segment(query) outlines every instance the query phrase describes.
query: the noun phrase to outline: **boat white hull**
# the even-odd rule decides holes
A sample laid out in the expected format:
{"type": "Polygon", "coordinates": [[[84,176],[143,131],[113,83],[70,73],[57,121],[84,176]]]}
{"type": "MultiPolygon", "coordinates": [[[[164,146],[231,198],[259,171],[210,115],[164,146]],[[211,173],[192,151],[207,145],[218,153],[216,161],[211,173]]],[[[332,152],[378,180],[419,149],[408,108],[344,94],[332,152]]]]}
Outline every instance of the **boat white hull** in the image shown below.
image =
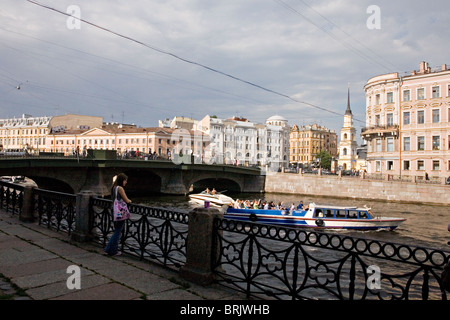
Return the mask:
{"type": "Polygon", "coordinates": [[[295,210],[293,215],[288,215],[289,211],[285,210],[265,210],[237,209],[229,208],[224,218],[274,225],[278,225],[294,227],[316,228],[325,229],[344,229],[367,230],[387,229],[392,230],[398,227],[406,219],[398,218],[385,218],[363,219],[312,218],[297,215],[295,210]]]}
{"type": "Polygon", "coordinates": [[[234,202],[235,201],[231,198],[227,196],[221,194],[217,195],[199,194],[193,194],[189,195],[189,197],[191,202],[204,206],[205,202],[209,202],[209,205],[215,207],[221,207],[224,205],[229,205],[229,204],[234,202]]]}

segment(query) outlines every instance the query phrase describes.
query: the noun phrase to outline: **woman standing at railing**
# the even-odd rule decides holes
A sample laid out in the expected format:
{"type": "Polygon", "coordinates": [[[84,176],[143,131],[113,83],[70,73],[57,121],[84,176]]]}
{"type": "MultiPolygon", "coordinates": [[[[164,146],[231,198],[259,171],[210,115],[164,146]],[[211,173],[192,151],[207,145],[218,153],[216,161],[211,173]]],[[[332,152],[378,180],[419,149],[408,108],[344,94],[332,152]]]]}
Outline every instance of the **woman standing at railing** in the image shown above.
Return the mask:
{"type": "Polygon", "coordinates": [[[129,213],[128,209],[126,205],[132,202],[127,196],[125,192],[124,187],[126,186],[128,177],[122,173],[117,176],[117,177],[113,184],[111,192],[113,198],[114,204],[114,232],[107,245],[104,251],[106,255],[107,254],[111,256],[117,256],[122,254],[118,249],[118,245],[121,233],[124,225],[126,221],[129,217],[129,213]],[[117,217],[117,210],[121,205],[122,212],[117,217]]]}

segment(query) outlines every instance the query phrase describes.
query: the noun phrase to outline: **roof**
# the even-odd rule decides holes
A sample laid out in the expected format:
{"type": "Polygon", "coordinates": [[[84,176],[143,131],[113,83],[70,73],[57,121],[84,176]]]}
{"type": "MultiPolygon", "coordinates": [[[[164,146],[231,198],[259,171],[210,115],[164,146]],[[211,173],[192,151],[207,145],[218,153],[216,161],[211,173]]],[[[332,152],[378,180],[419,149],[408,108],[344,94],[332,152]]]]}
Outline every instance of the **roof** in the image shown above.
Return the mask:
{"type": "Polygon", "coordinates": [[[267,119],[267,121],[288,121],[287,119],[282,116],[278,115],[274,115],[267,119]]]}

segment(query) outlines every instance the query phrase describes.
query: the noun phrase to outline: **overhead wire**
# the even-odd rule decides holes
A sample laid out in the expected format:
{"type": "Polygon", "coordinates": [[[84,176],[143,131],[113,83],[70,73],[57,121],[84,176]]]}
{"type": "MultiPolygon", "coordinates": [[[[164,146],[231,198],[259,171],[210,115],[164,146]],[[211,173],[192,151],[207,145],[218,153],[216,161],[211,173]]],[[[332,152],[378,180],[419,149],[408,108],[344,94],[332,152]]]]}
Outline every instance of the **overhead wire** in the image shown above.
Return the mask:
{"type": "MultiPolygon", "coordinates": [[[[182,84],[184,84],[197,87],[208,90],[214,91],[222,94],[249,101],[260,103],[262,102],[255,99],[234,93],[229,92],[220,89],[214,88],[176,77],[135,66],[130,64],[119,61],[109,58],[90,53],[79,49],[69,47],[45,40],[33,36],[25,35],[25,34],[0,27],[0,31],[1,30],[39,41],[68,50],[70,50],[81,53],[85,55],[104,60],[111,62],[115,64],[120,64],[126,67],[131,68],[138,71],[143,75],[148,74],[156,75],[162,78],[168,79],[172,81],[171,84],[178,83],[177,86],[187,89],[193,90],[182,84]]],[[[161,107],[149,106],[145,106],[155,109],[167,110],[167,108],[161,107]]],[[[115,69],[113,70],[108,69],[107,72],[112,72],[120,74],[124,74],[115,69]]],[[[137,77],[136,72],[131,75],[133,77],[137,77]]],[[[78,60],[70,63],[81,63],[78,60]]],[[[147,78],[139,78],[141,79],[148,80],[147,78]]],[[[5,45],[7,48],[14,49],[9,47],[5,45]]],[[[130,76],[128,73],[124,75],[130,76]]],[[[59,55],[57,58],[60,59],[59,55]]],[[[96,68],[98,69],[97,63],[96,68]]]]}
{"type": "Polygon", "coordinates": [[[291,6],[282,0],[272,0],[286,9],[301,17],[309,23],[313,25],[320,30],[324,32],[329,36],[346,48],[368,62],[372,64],[380,66],[387,70],[391,70],[388,67],[373,59],[357,48],[343,40],[339,39],[336,35],[325,28],[319,25],[311,19],[307,17],[307,16],[291,6]]]}
{"type": "MultiPolygon", "coordinates": [[[[26,0],[27,2],[58,13],[78,20],[99,29],[148,48],[152,50],[171,57],[186,63],[202,68],[248,85],[262,90],[285,98],[296,103],[302,104],[322,111],[342,116],[343,114],[317,105],[296,99],[286,94],[267,88],[263,86],[228,73],[195,61],[183,57],[174,53],[153,46],[131,37],[101,26],[82,18],[73,16],[67,13],[57,9],[32,0],[26,0]]],[[[355,121],[366,122],[359,120],[354,118],[355,121]]]]}
{"type": "MultiPolygon", "coordinates": [[[[317,10],[312,7],[303,0],[297,0],[301,2],[312,11],[314,12],[330,24],[335,28],[340,31],[352,40],[367,50],[372,54],[378,58],[389,64],[392,68],[388,70],[396,69],[395,70],[401,69],[397,66],[393,64],[384,57],[380,55],[376,52],[357,39],[347,32],[341,28],[332,21],[325,16],[323,15],[317,10]]],[[[385,65],[379,65],[387,68],[385,65]]],[[[368,55],[367,56],[370,58],[368,55]]]]}

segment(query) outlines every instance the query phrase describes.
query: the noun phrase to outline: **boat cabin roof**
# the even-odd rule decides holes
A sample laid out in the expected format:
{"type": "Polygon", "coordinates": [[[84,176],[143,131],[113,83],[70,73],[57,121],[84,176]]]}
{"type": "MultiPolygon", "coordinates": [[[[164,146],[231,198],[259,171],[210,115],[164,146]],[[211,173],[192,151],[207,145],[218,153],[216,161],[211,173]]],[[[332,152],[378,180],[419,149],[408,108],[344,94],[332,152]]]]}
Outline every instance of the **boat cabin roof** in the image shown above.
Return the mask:
{"type": "Polygon", "coordinates": [[[317,208],[324,209],[328,209],[347,210],[352,210],[367,211],[372,209],[368,207],[344,206],[326,205],[318,205],[314,203],[311,203],[309,206],[310,209],[317,208]]]}

